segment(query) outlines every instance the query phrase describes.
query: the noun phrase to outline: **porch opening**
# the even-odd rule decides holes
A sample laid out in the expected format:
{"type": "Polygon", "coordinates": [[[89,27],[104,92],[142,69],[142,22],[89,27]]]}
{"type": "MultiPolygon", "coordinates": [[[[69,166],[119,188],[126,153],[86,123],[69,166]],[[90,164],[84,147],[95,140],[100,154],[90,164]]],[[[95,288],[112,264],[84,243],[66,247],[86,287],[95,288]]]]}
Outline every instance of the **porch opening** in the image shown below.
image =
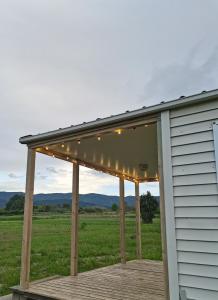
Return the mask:
{"type": "Polygon", "coordinates": [[[163,262],[147,261],[143,259],[141,232],[140,199],[140,185],[144,182],[158,182],[160,178],[160,164],[158,138],[158,129],[157,120],[144,120],[144,121],[126,126],[118,126],[112,129],[106,129],[93,132],[64,137],[57,140],[48,140],[40,144],[29,147],[28,154],[26,197],[24,223],[24,233],[22,255],[21,286],[14,289],[14,294],[22,295],[31,299],[38,299],[37,294],[44,299],[72,299],[74,294],[76,299],[144,299],[147,295],[148,299],[166,300],[168,291],[167,265],[165,254],[165,237],[163,204],[160,202],[161,214],[163,262]],[[35,151],[67,161],[72,164],[73,173],[72,182],[72,220],[71,243],[70,276],[50,279],[34,283],[29,283],[32,214],[32,206],[31,201],[34,185],[35,151]],[[120,264],[78,274],[78,239],[79,219],[78,215],[79,205],[79,175],[80,165],[117,177],[119,184],[119,194],[120,198],[119,207],[120,264]],[[136,260],[127,262],[126,250],[125,198],[125,181],[130,181],[134,184],[135,196],[135,220],[136,260]]]}

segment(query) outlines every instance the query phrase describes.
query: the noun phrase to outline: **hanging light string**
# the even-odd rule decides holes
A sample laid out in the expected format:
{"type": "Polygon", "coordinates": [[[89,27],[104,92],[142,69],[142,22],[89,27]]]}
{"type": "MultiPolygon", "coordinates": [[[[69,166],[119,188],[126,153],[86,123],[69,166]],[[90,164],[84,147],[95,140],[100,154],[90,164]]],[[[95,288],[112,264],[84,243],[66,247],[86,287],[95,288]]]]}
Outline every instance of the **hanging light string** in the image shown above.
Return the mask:
{"type": "MultiPolygon", "coordinates": [[[[113,171],[113,170],[100,167],[98,167],[90,163],[85,162],[78,159],[72,158],[69,156],[65,156],[64,154],[57,152],[52,149],[51,150],[47,144],[44,148],[42,147],[36,148],[36,151],[53,157],[69,161],[73,163],[77,163],[85,167],[86,167],[109,174],[113,176],[119,177],[133,182],[150,181],[158,181],[159,179],[158,175],[157,174],[154,178],[150,178],[150,180],[148,180],[148,178],[144,179],[136,178],[125,173],[118,171],[113,171]]],[[[122,128],[118,128],[113,131],[119,135],[123,133],[124,129],[122,128]]],[[[148,127],[151,125],[147,124],[144,124],[136,127],[148,127]]],[[[98,142],[102,140],[102,136],[98,134],[97,138],[98,142]]],[[[63,142],[59,145],[62,149],[66,146],[64,142],[63,142]]],[[[76,141],[79,146],[81,143],[81,139],[77,139],[76,141]]],[[[134,127],[127,128],[127,130],[131,128],[135,130],[136,129],[135,125],[134,127]]],[[[108,132],[106,133],[110,133],[112,132],[108,132]]]]}

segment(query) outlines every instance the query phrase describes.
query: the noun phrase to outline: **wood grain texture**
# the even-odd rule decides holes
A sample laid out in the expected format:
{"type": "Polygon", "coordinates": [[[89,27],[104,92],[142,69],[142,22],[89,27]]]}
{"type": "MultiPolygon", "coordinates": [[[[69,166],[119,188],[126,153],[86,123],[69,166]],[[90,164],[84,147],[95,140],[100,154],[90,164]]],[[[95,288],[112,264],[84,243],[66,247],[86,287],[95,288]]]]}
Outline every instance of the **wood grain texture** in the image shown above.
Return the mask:
{"type": "Polygon", "coordinates": [[[120,187],[119,185],[120,189],[120,251],[121,263],[125,264],[126,263],[125,244],[125,200],[124,183],[124,179],[122,178],[120,178],[120,183],[119,181],[120,187]]]}
{"type": "MultiPolygon", "coordinates": [[[[165,300],[164,282],[163,273],[163,266],[162,262],[141,260],[134,260],[136,261],[131,261],[126,264],[119,264],[90,271],[78,274],[78,276],[69,276],[37,282],[30,285],[29,289],[25,291],[25,296],[34,295],[38,296],[38,299],[44,295],[44,299],[71,300],[75,299],[80,300],[124,300],[122,299],[131,300],[165,300]]],[[[22,290],[17,289],[16,293],[22,293],[22,290]]]]}
{"type": "Polygon", "coordinates": [[[139,259],[143,258],[142,257],[141,240],[141,220],[140,203],[140,197],[139,188],[139,184],[137,181],[135,184],[135,201],[136,219],[136,257],[139,259]]]}
{"type": "Polygon", "coordinates": [[[73,163],[73,184],[72,203],[72,227],[71,232],[72,230],[71,237],[71,275],[77,275],[78,269],[78,217],[79,197],[79,166],[77,163],[73,163]]]}
{"type": "Polygon", "coordinates": [[[21,269],[20,283],[23,289],[28,288],[29,284],[30,264],[31,240],[32,232],[32,222],[33,200],[34,185],[35,165],[35,157],[36,153],[33,149],[29,148],[28,150],[27,161],[26,182],[25,199],[24,212],[23,233],[22,246],[21,269]]]}

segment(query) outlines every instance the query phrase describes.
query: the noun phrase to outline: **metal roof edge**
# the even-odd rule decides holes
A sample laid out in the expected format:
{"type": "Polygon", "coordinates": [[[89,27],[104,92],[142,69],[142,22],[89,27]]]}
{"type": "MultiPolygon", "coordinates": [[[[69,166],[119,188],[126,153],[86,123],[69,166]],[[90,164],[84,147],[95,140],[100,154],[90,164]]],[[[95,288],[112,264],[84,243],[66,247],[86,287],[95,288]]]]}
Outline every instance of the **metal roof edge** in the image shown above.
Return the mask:
{"type": "Polygon", "coordinates": [[[102,127],[108,125],[115,124],[119,122],[126,121],[139,118],[139,117],[148,116],[162,111],[167,110],[178,107],[190,105],[194,102],[201,102],[205,100],[211,99],[218,97],[218,89],[208,91],[204,91],[200,93],[193,95],[176,99],[151,106],[120,114],[113,116],[95,120],[90,122],[84,123],[77,125],[68,127],[34,135],[29,135],[21,137],[18,141],[22,144],[29,144],[42,141],[46,139],[47,140],[66,135],[85,131],[86,130],[102,127]]]}

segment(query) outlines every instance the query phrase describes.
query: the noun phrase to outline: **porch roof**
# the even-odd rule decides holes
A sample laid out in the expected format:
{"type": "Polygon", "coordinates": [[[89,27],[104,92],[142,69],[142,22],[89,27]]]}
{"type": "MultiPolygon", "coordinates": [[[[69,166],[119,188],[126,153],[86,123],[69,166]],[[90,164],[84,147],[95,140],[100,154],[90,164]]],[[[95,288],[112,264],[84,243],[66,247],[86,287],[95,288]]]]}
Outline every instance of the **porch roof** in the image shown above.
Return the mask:
{"type": "Polygon", "coordinates": [[[194,102],[201,102],[218,97],[218,89],[208,91],[203,91],[197,94],[185,97],[186,96],[181,96],[180,98],[173,100],[167,102],[163,101],[159,104],[147,107],[143,107],[139,109],[132,111],[127,111],[124,113],[104,118],[98,118],[94,121],[88,122],[83,122],[82,124],[74,125],[64,128],[60,128],[56,130],[51,131],[34,135],[29,135],[21,137],[19,140],[20,143],[29,145],[33,144],[39,144],[56,139],[60,137],[64,137],[69,135],[87,132],[89,131],[102,129],[106,127],[119,125],[123,122],[131,121],[136,119],[153,115],[165,110],[190,105],[194,102]]]}
{"type": "Polygon", "coordinates": [[[161,102],[160,104],[114,116],[86,123],[32,136],[20,137],[20,143],[25,144],[41,153],[71,162],[76,162],[81,165],[107,173],[115,176],[122,177],[127,180],[140,182],[147,181],[158,181],[158,145],[157,128],[158,113],[172,108],[184,106],[214,98],[218,96],[218,90],[205,92],[189,97],[180,97],[179,99],[167,102],[161,102]]]}

